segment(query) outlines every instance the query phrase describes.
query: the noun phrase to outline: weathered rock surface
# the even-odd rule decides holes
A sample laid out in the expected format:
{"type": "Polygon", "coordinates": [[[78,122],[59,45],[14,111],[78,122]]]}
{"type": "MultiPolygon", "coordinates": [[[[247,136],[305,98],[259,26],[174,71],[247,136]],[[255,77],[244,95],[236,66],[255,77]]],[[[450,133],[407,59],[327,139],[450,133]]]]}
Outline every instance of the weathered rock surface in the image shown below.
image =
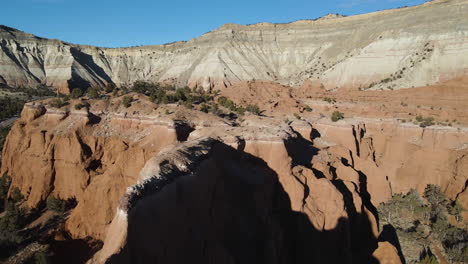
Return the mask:
{"type": "Polygon", "coordinates": [[[60,88],[61,92],[68,92],[68,88],[105,85],[109,81],[119,85],[132,83],[137,80],[160,82],[175,82],[179,85],[225,88],[238,81],[253,80],[267,80],[289,85],[299,85],[306,80],[322,83],[326,89],[355,88],[367,88],[374,82],[373,89],[395,89],[422,86],[454,78],[468,73],[468,23],[466,19],[468,4],[467,0],[437,0],[419,6],[378,12],[350,17],[326,16],[327,19],[303,20],[285,24],[261,23],[247,26],[228,24],[192,40],[164,45],[113,49],[76,45],[56,40],[43,39],[4,26],[0,26],[0,82],[12,86],[26,85],[33,86],[42,83],[60,88]]]}
{"type": "Polygon", "coordinates": [[[463,129],[420,128],[392,121],[366,120],[348,120],[335,123],[322,120],[300,120],[285,122],[280,118],[247,115],[239,125],[205,113],[190,110],[174,105],[158,106],[149,102],[145,96],[135,95],[131,108],[122,108],[119,97],[108,100],[91,100],[90,110],[72,111],[77,99],[62,109],[51,108],[46,101],[28,104],[6,140],[0,174],[10,174],[13,180],[12,188],[18,187],[25,196],[27,205],[33,207],[52,194],[65,199],[74,197],[78,203],[64,227],[76,239],[89,237],[104,241],[104,246],[89,262],[94,263],[141,263],[156,261],[180,263],[187,260],[218,263],[253,262],[301,263],[307,261],[322,263],[364,263],[383,258],[396,263],[399,259],[392,247],[377,241],[379,234],[376,206],[391,197],[392,193],[405,192],[412,188],[422,191],[427,183],[439,184],[450,198],[466,205],[467,158],[467,131],[463,129]],[[184,126],[193,130],[189,135],[184,126]]]}

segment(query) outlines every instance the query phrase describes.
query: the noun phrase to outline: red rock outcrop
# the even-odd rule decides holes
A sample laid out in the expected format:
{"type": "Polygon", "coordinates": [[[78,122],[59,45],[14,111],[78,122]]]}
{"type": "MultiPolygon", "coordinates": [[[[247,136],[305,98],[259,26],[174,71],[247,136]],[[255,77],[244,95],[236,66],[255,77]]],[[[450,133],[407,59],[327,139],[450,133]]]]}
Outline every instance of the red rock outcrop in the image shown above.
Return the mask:
{"type": "Polygon", "coordinates": [[[44,101],[27,105],[8,137],[3,152],[1,174],[9,174],[13,180],[12,187],[18,187],[25,196],[27,206],[34,207],[52,194],[64,199],[75,198],[78,203],[64,226],[73,238],[91,237],[105,242],[103,248],[90,262],[101,263],[110,260],[116,263],[143,262],[159,260],[166,263],[193,260],[208,262],[265,261],[281,263],[307,260],[322,263],[364,263],[384,257],[396,262],[399,258],[389,245],[377,243],[379,233],[375,207],[393,194],[415,188],[421,192],[427,183],[439,184],[450,197],[466,205],[466,132],[461,129],[422,128],[393,121],[363,120],[347,120],[334,123],[322,120],[301,119],[287,123],[281,118],[245,116],[243,121],[236,123],[174,105],[159,107],[149,102],[145,96],[133,95],[134,103],[127,110],[120,106],[120,98],[92,101],[90,109],[81,111],[70,110],[75,101],[61,109],[53,109],[44,101]],[[179,254],[182,247],[187,254],[179,254]]]}

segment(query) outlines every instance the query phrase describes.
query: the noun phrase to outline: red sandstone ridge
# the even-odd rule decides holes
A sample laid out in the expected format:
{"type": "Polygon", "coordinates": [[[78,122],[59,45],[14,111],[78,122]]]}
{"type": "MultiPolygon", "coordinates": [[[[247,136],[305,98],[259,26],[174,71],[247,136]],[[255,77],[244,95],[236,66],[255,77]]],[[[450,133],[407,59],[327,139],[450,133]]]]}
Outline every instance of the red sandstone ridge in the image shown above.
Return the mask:
{"type": "MultiPolygon", "coordinates": [[[[65,230],[74,238],[90,237],[104,242],[104,247],[92,258],[92,263],[102,263],[109,259],[125,262],[144,262],[161,258],[174,263],[190,259],[204,260],[215,255],[217,262],[234,257],[249,258],[251,253],[227,253],[244,251],[240,244],[224,245],[222,237],[235,241],[248,241],[252,235],[274,244],[264,245],[265,255],[254,258],[261,262],[267,259],[288,260],[293,252],[287,245],[304,243],[299,249],[300,258],[331,263],[368,262],[371,258],[399,260],[391,246],[378,244],[379,230],[375,207],[395,194],[414,188],[421,192],[427,184],[437,184],[452,198],[466,205],[467,148],[468,134],[466,129],[434,127],[424,128],[391,120],[367,119],[347,119],[336,123],[315,117],[317,113],[304,111],[302,119],[286,122],[281,115],[289,115],[287,106],[282,112],[265,111],[266,116],[247,115],[238,123],[175,105],[158,106],[148,101],[147,97],[135,94],[131,108],[123,108],[118,97],[108,101],[92,100],[90,110],[72,110],[76,101],[61,109],[50,108],[45,101],[26,105],[19,120],[15,123],[4,147],[1,174],[10,174],[13,180],[12,187],[18,187],[26,197],[25,206],[33,207],[53,194],[64,199],[75,197],[78,203],[65,224],[65,230]],[[174,245],[189,237],[215,243],[203,250],[189,240],[183,245],[192,252],[185,255],[176,254],[174,245]],[[166,255],[152,247],[144,233],[160,238],[158,248],[167,248],[166,255]],[[329,250],[340,244],[341,254],[329,250]],[[216,221],[220,228],[211,229],[216,221]],[[264,235],[268,233],[275,235],[270,238],[264,235]],[[252,227],[258,233],[249,233],[252,227]],[[315,245],[313,251],[306,245],[315,245]],[[266,230],[256,229],[257,224],[266,230]],[[142,256],[137,260],[131,256],[142,256]]],[[[283,107],[295,98],[287,97],[283,107]]],[[[284,91],[273,86],[282,97],[284,91]]]]}
{"type": "MultiPolygon", "coordinates": [[[[328,16],[322,19],[281,24],[262,23],[247,26],[228,24],[191,41],[158,46],[111,49],[82,46],[41,38],[0,25],[0,84],[4,87],[45,83],[66,94],[70,88],[85,86],[96,87],[114,83],[123,88],[112,95],[100,93],[97,100],[84,97],[69,100],[61,107],[53,107],[53,98],[25,104],[20,118],[13,125],[2,150],[0,176],[7,175],[12,179],[7,196],[12,198],[20,192],[25,199],[12,204],[38,214],[28,231],[49,232],[43,239],[55,247],[60,240],[70,248],[55,250],[67,260],[80,253],[80,262],[93,264],[110,263],[377,263],[397,264],[414,261],[405,259],[409,245],[401,245],[396,234],[413,229],[428,239],[414,247],[416,262],[426,247],[434,248],[438,260],[444,260],[448,251],[431,229],[440,220],[424,210],[424,223],[418,219],[403,227],[382,220],[382,203],[392,201],[413,190],[413,197],[421,196],[428,185],[437,185],[447,198],[443,210],[458,204],[468,209],[468,73],[465,0],[441,0],[414,7],[349,17],[328,16]],[[67,209],[53,231],[44,228],[55,215],[47,203],[53,198],[76,200],[76,207],[67,209]],[[127,93],[125,88],[142,78],[149,82],[194,88],[201,93],[184,89],[177,91],[153,87],[142,94],[127,93]],[[94,249],[81,255],[82,246],[94,249]],[[162,100],[158,93],[166,93],[162,100]]],[[[448,217],[446,221],[465,229],[468,222],[468,210],[448,217]]],[[[438,208],[427,199],[416,198],[426,208],[438,208]]],[[[449,236],[462,236],[455,232],[445,232],[449,236]]],[[[398,218],[392,210],[387,218],[398,218]]],[[[19,250],[27,253],[32,244],[19,250]]]]}

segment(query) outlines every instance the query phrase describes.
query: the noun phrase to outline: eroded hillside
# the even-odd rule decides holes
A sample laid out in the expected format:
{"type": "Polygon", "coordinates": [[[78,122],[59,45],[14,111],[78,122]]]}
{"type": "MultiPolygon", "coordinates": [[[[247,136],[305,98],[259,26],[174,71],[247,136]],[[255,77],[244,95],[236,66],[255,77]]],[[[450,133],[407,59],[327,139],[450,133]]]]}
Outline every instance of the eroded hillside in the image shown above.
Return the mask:
{"type": "Polygon", "coordinates": [[[468,4],[467,0],[437,0],[419,6],[385,11],[349,17],[329,16],[324,19],[298,21],[286,24],[261,23],[247,26],[228,24],[187,42],[178,42],[166,45],[111,49],[76,45],[57,40],[44,39],[4,26],[0,27],[0,83],[12,86],[34,86],[41,83],[59,88],[64,93],[68,93],[70,88],[96,86],[103,86],[110,81],[118,85],[128,85],[137,80],[174,83],[181,86],[212,88],[224,88],[239,81],[254,80],[272,81],[288,85],[301,85],[306,79],[321,84],[328,90],[345,89],[397,89],[424,86],[464,75],[468,68],[468,23],[466,19],[468,4]]]}
{"type": "Polygon", "coordinates": [[[376,260],[389,259],[400,262],[401,249],[381,233],[377,207],[397,193],[406,193],[413,188],[422,193],[428,184],[439,185],[449,198],[463,205],[467,204],[468,194],[466,190],[468,131],[464,128],[403,124],[397,120],[347,118],[336,123],[322,117],[317,110],[305,111],[300,116],[285,120],[292,112],[267,111],[260,115],[247,114],[230,120],[229,115],[206,113],[177,104],[153,104],[146,95],[132,94],[123,96],[105,96],[101,99],[71,99],[67,105],[54,106],[54,99],[26,104],[20,119],[14,125],[5,143],[0,174],[12,176],[10,193],[17,187],[24,196],[23,208],[36,208],[50,196],[76,200],[77,205],[65,220],[62,230],[73,241],[103,241],[103,247],[90,259],[91,263],[146,263],[150,260],[176,264],[187,260],[216,263],[252,262],[302,263],[312,261],[322,263],[371,263],[376,260]],[[132,99],[128,109],[122,101],[129,95],[132,99]]]}

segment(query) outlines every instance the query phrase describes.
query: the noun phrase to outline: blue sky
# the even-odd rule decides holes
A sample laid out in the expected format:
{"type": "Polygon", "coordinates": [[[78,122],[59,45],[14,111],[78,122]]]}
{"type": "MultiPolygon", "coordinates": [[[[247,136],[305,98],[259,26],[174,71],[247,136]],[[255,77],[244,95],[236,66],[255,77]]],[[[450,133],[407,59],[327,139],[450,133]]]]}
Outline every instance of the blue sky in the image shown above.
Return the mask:
{"type": "Polygon", "coordinates": [[[227,1],[205,0],[167,0],[163,1],[157,0],[2,0],[1,7],[0,24],[16,28],[42,37],[59,39],[73,43],[82,44],[88,44],[103,47],[121,47],[143,45],[162,44],[182,40],[187,40],[201,35],[226,23],[250,24],[260,22],[284,23],[302,19],[313,19],[329,13],[338,13],[346,15],[351,15],[410,5],[422,4],[425,0],[330,0],[326,1],[304,0],[236,0],[227,1]]]}

